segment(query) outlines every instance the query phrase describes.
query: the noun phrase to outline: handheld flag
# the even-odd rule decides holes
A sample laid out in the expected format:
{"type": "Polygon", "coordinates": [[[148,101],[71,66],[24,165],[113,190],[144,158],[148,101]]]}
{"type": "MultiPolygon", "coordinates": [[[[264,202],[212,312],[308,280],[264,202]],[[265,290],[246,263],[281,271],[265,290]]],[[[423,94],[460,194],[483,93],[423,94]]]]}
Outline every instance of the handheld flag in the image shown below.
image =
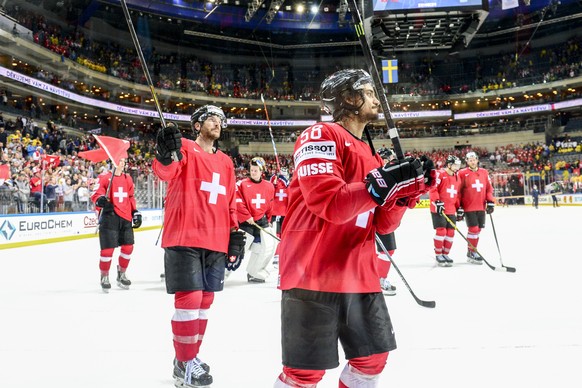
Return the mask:
{"type": "Polygon", "coordinates": [[[121,159],[126,159],[128,156],[127,151],[130,145],[129,141],[106,136],[93,135],[97,142],[101,148],[95,150],[80,152],[78,156],[96,163],[111,159],[112,163],[117,167],[119,164],[121,159]]]}
{"type": "Polygon", "coordinates": [[[7,164],[4,164],[0,165],[0,184],[3,184],[5,180],[9,180],[10,178],[10,174],[9,165],[7,164]]]}
{"type": "Polygon", "coordinates": [[[51,155],[43,154],[42,157],[43,169],[46,168],[51,167],[55,168],[59,166],[60,162],[60,157],[56,155],[51,155]]]}

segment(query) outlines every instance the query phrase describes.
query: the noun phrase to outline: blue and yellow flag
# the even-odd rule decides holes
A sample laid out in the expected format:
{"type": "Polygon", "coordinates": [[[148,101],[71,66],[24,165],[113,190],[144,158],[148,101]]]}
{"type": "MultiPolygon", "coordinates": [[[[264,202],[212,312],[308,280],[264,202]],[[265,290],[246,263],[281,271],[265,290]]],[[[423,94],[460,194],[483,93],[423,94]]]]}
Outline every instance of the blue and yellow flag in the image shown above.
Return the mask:
{"type": "Polygon", "coordinates": [[[382,60],[382,67],[383,83],[387,84],[388,83],[398,83],[398,62],[397,58],[392,60],[382,60]]]}

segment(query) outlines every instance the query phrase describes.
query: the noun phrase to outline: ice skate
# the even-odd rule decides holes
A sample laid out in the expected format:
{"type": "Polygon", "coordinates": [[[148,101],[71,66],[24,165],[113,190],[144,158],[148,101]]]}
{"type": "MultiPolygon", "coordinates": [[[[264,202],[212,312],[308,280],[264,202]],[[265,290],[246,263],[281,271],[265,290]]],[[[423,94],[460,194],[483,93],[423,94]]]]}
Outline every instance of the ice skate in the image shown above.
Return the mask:
{"type": "Polygon", "coordinates": [[[391,296],[396,295],[396,287],[392,285],[391,284],[386,278],[380,278],[380,284],[384,295],[388,295],[391,296]]]}
{"type": "Polygon", "coordinates": [[[247,274],[247,281],[250,283],[265,283],[265,279],[258,278],[254,277],[249,274],[247,274]]]}
{"type": "Polygon", "coordinates": [[[447,254],[443,254],[442,257],[444,258],[446,262],[446,266],[451,267],[453,265],[453,261],[447,254]]]}
{"type": "Polygon", "coordinates": [[[448,266],[446,260],[442,254],[438,254],[440,255],[436,255],[435,257],[438,266],[444,267],[448,266]]]}
{"type": "Polygon", "coordinates": [[[197,358],[195,358],[187,362],[182,362],[174,359],[173,377],[175,381],[175,387],[181,388],[200,387],[210,387],[213,381],[212,376],[208,373],[209,369],[209,366],[201,361],[197,358]]]}
{"type": "Polygon", "coordinates": [[[467,261],[470,263],[480,265],[483,263],[483,259],[482,258],[477,252],[469,250],[467,253],[467,261]]]}
{"type": "Polygon", "coordinates": [[[110,284],[108,275],[101,275],[100,283],[102,288],[102,291],[106,293],[108,293],[111,288],[111,284],[110,284]]]}
{"type": "Polygon", "coordinates": [[[131,282],[126,276],[125,271],[121,271],[121,267],[117,266],[117,284],[120,288],[125,289],[129,289],[130,284],[131,286],[131,282]]]}

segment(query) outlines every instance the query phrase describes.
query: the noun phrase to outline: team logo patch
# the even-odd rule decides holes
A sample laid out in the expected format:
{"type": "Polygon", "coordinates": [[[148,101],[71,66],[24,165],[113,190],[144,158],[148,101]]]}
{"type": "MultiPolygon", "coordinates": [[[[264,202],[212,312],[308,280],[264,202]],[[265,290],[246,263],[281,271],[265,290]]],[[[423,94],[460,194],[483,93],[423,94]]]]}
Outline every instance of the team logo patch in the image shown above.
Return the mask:
{"type": "Polygon", "coordinates": [[[306,143],[299,148],[294,155],[294,161],[296,166],[302,162],[306,160],[313,159],[320,159],[335,160],[337,159],[336,150],[336,146],[335,142],[331,141],[321,141],[319,142],[310,142],[306,143]]]}

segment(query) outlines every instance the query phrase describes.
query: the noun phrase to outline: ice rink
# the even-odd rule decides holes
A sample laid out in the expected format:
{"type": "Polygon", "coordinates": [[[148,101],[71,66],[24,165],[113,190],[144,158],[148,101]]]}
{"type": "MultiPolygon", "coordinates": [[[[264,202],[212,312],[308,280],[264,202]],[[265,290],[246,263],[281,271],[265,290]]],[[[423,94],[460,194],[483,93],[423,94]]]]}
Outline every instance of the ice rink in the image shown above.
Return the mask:
{"type": "MultiPolygon", "coordinates": [[[[465,260],[466,242],[456,235],[451,257],[456,262],[450,269],[435,266],[432,246],[433,232],[428,209],[416,209],[408,212],[396,234],[398,248],[394,259],[419,298],[436,301],[436,309],[426,309],[417,305],[394,270],[388,276],[398,290],[397,296],[386,296],[399,348],[391,353],[379,387],[493,388],[582,387],[582,279],[582,254],[580,246],[582,207],[521,207],[497,208],[493,215],[504,264],[517,268],[517,273],[494,272],[486,266],[469,265],[465,260]]],[[[3,275],[0,290],[0,387],[119,388],[148,388],[173,387],[172,372],[173,349],[170,322],[173,311],[173,296],[167,295],[159,276],[163,270],[162,249],[155,246],[158,230],[136,233],[136,245],[128,274],[133,283],[131,290],[121,290],[114,284],[110,294],[104,294],[99,287],[99,246],[96,238],[0,251],[3,275]]],[[[243,267],[227,280],[225,290],[217,294],[210,312],[209,325],[199,356],[212,367],[213,388],[271,388],[280,370],[280,292],[276,288],[276,272],[265,285],[247,284],[243,267]]],[[[492,265],[499,266],[499,256],[488,217],[487,226],[481,235],[479,250],[492,265]]],[[[328,372],[318,387],[336,388],[341,366],[328,372]]],[[[111,274],[115,277],[116,252],[111,274]]],[[[466,224],[460,223],[461,232],[466,233],[466,224]]]]}

